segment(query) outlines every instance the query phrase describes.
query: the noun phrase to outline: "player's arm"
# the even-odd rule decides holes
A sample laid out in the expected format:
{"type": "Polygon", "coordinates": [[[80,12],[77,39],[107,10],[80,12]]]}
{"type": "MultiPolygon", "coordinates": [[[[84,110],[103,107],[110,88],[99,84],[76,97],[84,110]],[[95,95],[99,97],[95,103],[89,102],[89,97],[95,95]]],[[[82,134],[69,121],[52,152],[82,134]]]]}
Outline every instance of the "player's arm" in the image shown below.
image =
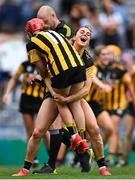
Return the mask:
{"type": "Polygon", "coordinates": [[[82,57],[82,58],[84,61],[87,72],[87,74],[91,77],[93,82],[102,89],[107,92],[111,91],[111,87],[108,85],[104,83],[100,80],[98,79],[96,75],[97,73],[97,69],[95,65],[93,64],[93,60],[90,55],[88,50],[86,49],[83,54],[82,57]]]}
{"type": "Polygon", "coordinates": [[[53,97],[57,95],[53,89],[51,85],[51,80],[46,68],[46,64],[42,61],[44,60],[38,60],[40,61],[36,61],[35,64],[37,68],[39,73],[44,81],[46,85],[46,86],[53,97]]]}
{"type": "Polygon", "coordinates": [[[68,104],[69,103],[77,100],[79,100],[83,98],[87,95],[89,94],[87,93],[89,93],[92,82],[92,80],[93,79],[89,78],[85,81],[84,87],[79,91],[75,94],[69,96],[69,98],[68,96],[66,100],[68,104]]]}
{"type": "Polygon", "coordinates": [[[113,88],[109,85],[104,83],[96,76],[97,72],[97,70],[96,65],[95,67],[94,65],[89,68],[89,73],[92,78],[92,82],[94,83],[100,88],[104,91],[106,92],[110,92],[112,89],[113,88]]]}
{"type": "Polygon", "coordinates": [[[106,92],[110,92],[112,89],[113,88],[109,85],[104,83],[95,75],[92,80],[93,80],[93,84],[94,83],[104,91],[106,92]]]}
{"type": "Polygon", "coordinates": [[[37,61],[33,64],[35,64],[38,71],[38,72],[42,78],[43,80],[44,82],[45,80],[48,76],[48,74],[47,70],[46,65],[43,61],[44,60],[39,60],[41,61],[37,61]]]}
{"type": "Polygon", "coordinates": [[[9,81],[6,88],[5,92],[2,98],[3,103],[5,103],[6,104],[8,100],[9,96],[13,89],[19,77],[23,72],[23,67],[21,64],[16,72],[9,81]]]}
{"type": "Polygon", "coordinates": [[[91,85],[93,81],[94,75],[95,77],[95,71],[96,73],[95,68],[95,66],[93,65],[86,68],[86,77],[87,79],[84,84],[84,87],[79,91],[77,93],[70,96],[69,97],[70,102],[84,98],[87,94],[88,96],[88,94],[90,90],[91,85]]]}
{"type": "Polygon", "coordinates": [[[92,77],[93,77],[92,73],[92,69],[88,68],[86,70],[86,75],[87,79],[84,84],[84,87],[79,91],[78,92],[67,97],[59,96],[55,98],[54,99],[59,102],[68,103],[78,100],[82,99],[83,98],[89,93],[92,82],[92,77]]]}
{"type": "Polygon", "coordinates": [[[51,80],[48,74],[46,74],[45,81],[46,86],[54,99],[55,98],[58,96],[60,95],[56,93],[55,92],[52,87],[51,85],[51,83],[52,85],[51,80]]]}
{"type": "Polygon", "coordinates": [[[90,58],[88,57],[87,59],[86,54],[86,52],[83,56],[83,58],[82,58],[85,64],[86,71],[86,75],[87,79],[84,84],[84,87],[79,91],[78,92],[67,97],[60,96],[57,98],[54,99],[57,101],[67,103],[75,101],[81,99],[86,96],[89,92],[92,82],[92,79],[94,75],[95,71],[95,67],[92,62],[90,58]]]}

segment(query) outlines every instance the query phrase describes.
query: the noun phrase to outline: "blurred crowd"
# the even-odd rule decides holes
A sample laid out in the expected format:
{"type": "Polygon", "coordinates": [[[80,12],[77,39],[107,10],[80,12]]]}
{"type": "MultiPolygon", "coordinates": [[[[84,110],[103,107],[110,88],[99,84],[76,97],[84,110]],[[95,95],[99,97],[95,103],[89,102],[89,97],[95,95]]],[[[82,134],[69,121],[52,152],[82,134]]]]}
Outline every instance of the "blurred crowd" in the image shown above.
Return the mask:
{"type": "Polygon", "coordinates": [[[135,23],[131,21],[128,15],[124,0],[100,0],[102,1],[96,0],[97,1],[91,0],[34,0],[0,0],[0,22],[1,26],[0,29],[1,33],[9,33],[22,32],[24,28],[24,25],[28,19],[36,16],[37,11],[41,5],[46,4],[51,4],[56,10],[59,16],[66,20],[71,26],[75,31],[79,26],[86,25],[91,26],[93,30],[91,48],[100,43],[109,44],[114,44],[118,45],[122,48],[135,48],[135,32],[134,34],[135,28],[135,23]],[[57,7],[56,5],[57,2],[57,7]]]}

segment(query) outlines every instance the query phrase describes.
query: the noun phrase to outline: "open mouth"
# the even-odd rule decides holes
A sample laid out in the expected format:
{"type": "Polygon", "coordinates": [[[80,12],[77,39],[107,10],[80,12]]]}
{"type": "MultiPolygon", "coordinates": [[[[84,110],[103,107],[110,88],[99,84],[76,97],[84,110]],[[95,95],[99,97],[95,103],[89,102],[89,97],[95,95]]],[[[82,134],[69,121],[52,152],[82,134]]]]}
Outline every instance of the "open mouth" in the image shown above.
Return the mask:
{"type": "Polygon", "coordinates": [[[79,39],[83,42],[86,42],[86,38],[82,37],[79,39]]]}

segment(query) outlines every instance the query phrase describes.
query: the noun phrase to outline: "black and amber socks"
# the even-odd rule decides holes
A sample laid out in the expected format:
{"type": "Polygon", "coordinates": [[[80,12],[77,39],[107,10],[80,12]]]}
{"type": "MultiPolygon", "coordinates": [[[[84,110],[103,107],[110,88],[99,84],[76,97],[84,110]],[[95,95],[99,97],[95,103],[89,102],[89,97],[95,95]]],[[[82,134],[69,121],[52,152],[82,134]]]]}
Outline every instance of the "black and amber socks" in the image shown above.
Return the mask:
{"type": "Polygon", "coordinates": [[[79,128],[78,131],[79,135],[83,138],[81,139],[86,139],[86,130],[82,128],[79,128]]]}
{"type": "Polygon", "coordinates": [[[77,130],[75,122],[71,122],[66,124],[66,128],[67,128],[71,137],[75,134],[77,134],[77,130]]]}
{"type": "Polygon", "coordinates": [[[30,169],[32,165],[32,163],[27,161],[24,161],[24,168],[28,170],[30,170],[30,169]]]}

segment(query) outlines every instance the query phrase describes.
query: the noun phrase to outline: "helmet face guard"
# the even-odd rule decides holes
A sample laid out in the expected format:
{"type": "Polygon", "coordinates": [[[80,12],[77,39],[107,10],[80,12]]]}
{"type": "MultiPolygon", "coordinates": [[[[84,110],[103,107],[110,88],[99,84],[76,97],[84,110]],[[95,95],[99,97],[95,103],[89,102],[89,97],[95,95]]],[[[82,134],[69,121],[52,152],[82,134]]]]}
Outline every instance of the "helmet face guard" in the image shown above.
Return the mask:
{"type": "Polygon", "coordinates": [[[34,18],[28,21],[27,22],[25,27],[25,31],[29,37],[34,36],[32,35],[36,32],[38,32],[44,29],[44,25],[45,25],[43,20],[38,18],[34,18]]]}

